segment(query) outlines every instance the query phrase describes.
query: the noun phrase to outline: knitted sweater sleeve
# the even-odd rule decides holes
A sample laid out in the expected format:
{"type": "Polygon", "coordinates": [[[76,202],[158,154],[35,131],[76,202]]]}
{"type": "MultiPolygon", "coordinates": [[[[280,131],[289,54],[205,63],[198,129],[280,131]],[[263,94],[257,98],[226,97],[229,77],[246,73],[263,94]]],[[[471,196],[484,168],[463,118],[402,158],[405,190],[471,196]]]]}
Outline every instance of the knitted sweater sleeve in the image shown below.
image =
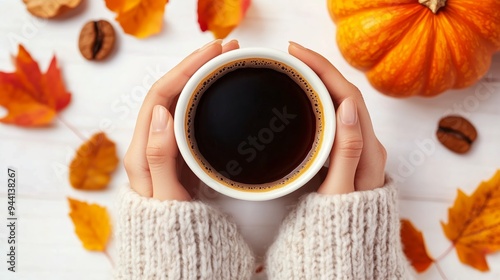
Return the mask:
{"type": "Polygon", "coordinates": [[[115,279],[234,279],[247,279],[251,277],[254,261],[251,251],[238,232],[236,225],[228,221],[226,217],[211,207],[200,202],[161,201],[143,197],[127,187],[121,190],[118,199],[117,235],[118,263],[114,276],[115,279]]]}
{"type": "Polygon", "coordinates": [[[296,208],[285,220],[274,243],[268,251],[267,262],[267,272],[270,279],[372,279],[376,280],[399,279],[412,279],[402,249],[400,238],[400,226],[397,208],[397,196],[395,188],[390,184],[372,191],[357,192],[340,195],[323,195],[316,193],[309,194],[301,199],[296,208]]]}

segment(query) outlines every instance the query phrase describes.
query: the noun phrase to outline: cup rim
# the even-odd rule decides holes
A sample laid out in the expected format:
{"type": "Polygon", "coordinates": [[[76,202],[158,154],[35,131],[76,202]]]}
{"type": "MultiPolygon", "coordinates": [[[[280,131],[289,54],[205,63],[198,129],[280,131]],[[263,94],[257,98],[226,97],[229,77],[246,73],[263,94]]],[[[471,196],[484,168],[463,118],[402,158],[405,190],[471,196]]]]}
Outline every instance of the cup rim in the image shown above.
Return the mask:
{"type": "Polygon", "coordinates": [[[328,158],[333,144],[336,126],[335,110],[327,88],[315,72],[303,62],[291,55],[285,52],[270,48],[262,48],[254,47],[252,48],[244,48],[233,50],[215,57],[198,69],[188,81],[180,94],[176,107],[174,119],[174,130],[175,136],[180,153],[188,166],[201,181],[216,191],[227,196],[241,200],[254,201],[263,201],[278,198],[286,195],[300,188],[313,178],[319,171],[328,158]],[[323,138],[319,147],[316,158],[302,174],[294,180],[281,187],[265,191],[253,192],[235,189],[225,186],[205,173],[192,154],[189,147],[185,132],[185,124],[190,97],[204,78],[215,70],[224,65],[233,61],[247,58],[257,58],[274,60],[285,64],[297,71],[300,75],[304,77],[315,91],[321,101],[323,106],[324,126],[323,138]]]}

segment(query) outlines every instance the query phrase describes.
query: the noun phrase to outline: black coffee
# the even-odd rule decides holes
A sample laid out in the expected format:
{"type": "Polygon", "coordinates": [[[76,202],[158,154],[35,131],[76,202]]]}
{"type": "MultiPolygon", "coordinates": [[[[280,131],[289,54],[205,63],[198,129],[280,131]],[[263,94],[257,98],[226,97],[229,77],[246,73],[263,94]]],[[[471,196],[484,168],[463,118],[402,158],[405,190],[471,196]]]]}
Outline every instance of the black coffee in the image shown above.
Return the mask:
{"type": "Polygon", "coordinates": [[[198,94],[193,98],[190,115],[188,119],[189,137],[194,150],[201,155],[201,160],[207,171],[216,172],[220,180],[229,179],[239,185],[250,185],[270,183],[284,178],[298,168],[308,156],[317,138],[317,112],[315,112],[314,94],[302,77],[292,73],[286,74],[286,68],[278,70],[267,68],[241,67],[241,65],[230,69],[225,69],[207,81],[198,94]]]}

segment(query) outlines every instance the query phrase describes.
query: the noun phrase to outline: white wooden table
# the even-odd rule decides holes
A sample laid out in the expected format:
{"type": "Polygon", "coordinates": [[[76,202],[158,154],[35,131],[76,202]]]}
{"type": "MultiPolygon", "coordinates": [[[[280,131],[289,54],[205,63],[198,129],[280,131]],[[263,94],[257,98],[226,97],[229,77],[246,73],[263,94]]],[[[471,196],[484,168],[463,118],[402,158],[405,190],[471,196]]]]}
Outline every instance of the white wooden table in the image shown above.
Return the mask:
{"type": "MultiPolygon", "coordinates": [[[[401,216],[410,219],[424,234],[430,252],[436,257],[450,246],[443,234],[439,222],[447,219],[447,208],[452,204],[458,187],[470,194],[481,180],[489,179],[500,165],[500,55],[495,55],[488,78],[467,90],[451,91],[436,98],[399,100],[386,97],[376,92],[369,84],[363,74],[347,64],[340,54],[335,42],[335,27],[329,17],[324,0],[305,1],[293,0],[254,0],[245,20],[229,37],[238,39],[242,47],[260,46],[286,50],[289,40],[297,41],[325,55],[339,68],[344,75],[363,91],[376,131],[389,153],[387,171],[397,176],[401,192],[401,216]],[[479,138],[468,155],[455,155],[444,148],[436,141],[435,130],[439,117],[450,113],[458,113],[468,118],[478,128],[479,138]],[[418,143],[426,142],[428,150],[421,148],[418,143]]],[[[59,115],[87,137],[102,129],[117,143],[119,156],[123,157],[130,141],[138,109],[152,81],[157,79],[193,50],[212,39],[209,33],[202,34],[196,24],[196,0],[172,1],[167,5],[164,30],[158,35],[144,41],[125,35],[102,0],[89,0],[70,17],[47,22],[34,18],[26,11],[22,1],[0,1],[0,70],[6,71],[14,70],[9,55],[17,53],[17,43],[22,42],[45,71],[52,55],[57,54],[67,86],[73,95],[73,103],[59,115]],[[119,34],[117,51],[108,61],[101,63],[88,63],[78,52],[77,39],[84,22],[101,18],[111,21],[119,34]]],[[[109,279],[111,275],[111,264],[103,254],[85,251],[73,231],[73,226],[68,216],[67,196],[112,207],[114,197],[119,186],[126,181],[126,175],[121,164],[115,173],[108,190],[101,192],[83,192],[72,189],[67,178],[67,166],[81,140],[58,120],[52,127],[37,129],[26,129],[0,124],[0,279],[109,279]],[[18,272],[14,274],[6,270],[6,170],[9,165],[17,167],[19,179],[18,196],[18,272]]],[[[235,201],[206,191],[207,197],[229,213],[251,212],[260,219],[252,219],[242,215],[234,215],[243,233],[257,254],[262,254],[270,242],[280,220],[294,200],[293,196],[271,202],[257,203],[235,201]],[[259,213],[275,213],[264,220],[259,213]]],[[[490,273],[481,273],[460,263],[453,251],[439,263],[449,279],[500,279],[500,254],[489,256],[490,273]]],[[[419,279],[440,279],[435,267],[431,267],[426,273],[419,275],[419,279]]],[[[110,254],[114,256],[114,246],[110,243],[110,254]]]]}

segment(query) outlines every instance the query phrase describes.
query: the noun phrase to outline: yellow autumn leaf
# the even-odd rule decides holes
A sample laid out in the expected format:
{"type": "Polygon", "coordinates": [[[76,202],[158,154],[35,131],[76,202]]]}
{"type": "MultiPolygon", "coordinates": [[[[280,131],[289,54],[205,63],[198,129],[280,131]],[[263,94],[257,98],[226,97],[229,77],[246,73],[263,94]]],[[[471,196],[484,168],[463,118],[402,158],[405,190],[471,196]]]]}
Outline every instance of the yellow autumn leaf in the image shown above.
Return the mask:
{"type": "Polygon", "coordinates": [[[208,30],[212,32],[215,38],[222,39],[226,37],[232,30],[238,26],[243,19],[249,6],[250,6],[251,0],[198,0],[198,7],[197,11],[198,15],[198,22],[201,30],[204,32],[208,30]]]}
{"type": "Polygon", "coordinates": [[[122,27],[125,33],[132,35],[138,38],[145,38],[160,32],[163,24],[163,18],[166,4],[168,3],[168,0],[105,0],[107,8],[117,14],[116,19],[122,27]]]}
{"type": "Polygon", "coordinates": [[[70,184],[76,189],[91,190],[97,190],[104,189],[108,184],[111,178],[111,174],[116,168],[118,161],[115,144],[107,138],[103,131],[94,135],[77,150],[75,157],[71,163],[69,169],[70,184]]]}
{"type": "Polygon", "coordinates": [[[458,194],[453,206],[448,210],[448,223],[441,222],[442,227],[446,236],[455,246],[459,258],[462,263],[469,265],[481,271],[488,271],[489,269],[485,256],[495,252],[500,251],[500,170],[498,170],[494,176],[488,181],[482,182],[470,197],[458,189],[458,194]]]}
{"type": "Polygon", "coordinates": [[[82,243],[85,249],[93,251],[105,251],[111,232],[111,225],[109,216],[105,208],[96,204],[90,204],[70,198],[68,198],[70,209],[69,215],[71,218],[75,227],[75,232],[82,243]]]}

